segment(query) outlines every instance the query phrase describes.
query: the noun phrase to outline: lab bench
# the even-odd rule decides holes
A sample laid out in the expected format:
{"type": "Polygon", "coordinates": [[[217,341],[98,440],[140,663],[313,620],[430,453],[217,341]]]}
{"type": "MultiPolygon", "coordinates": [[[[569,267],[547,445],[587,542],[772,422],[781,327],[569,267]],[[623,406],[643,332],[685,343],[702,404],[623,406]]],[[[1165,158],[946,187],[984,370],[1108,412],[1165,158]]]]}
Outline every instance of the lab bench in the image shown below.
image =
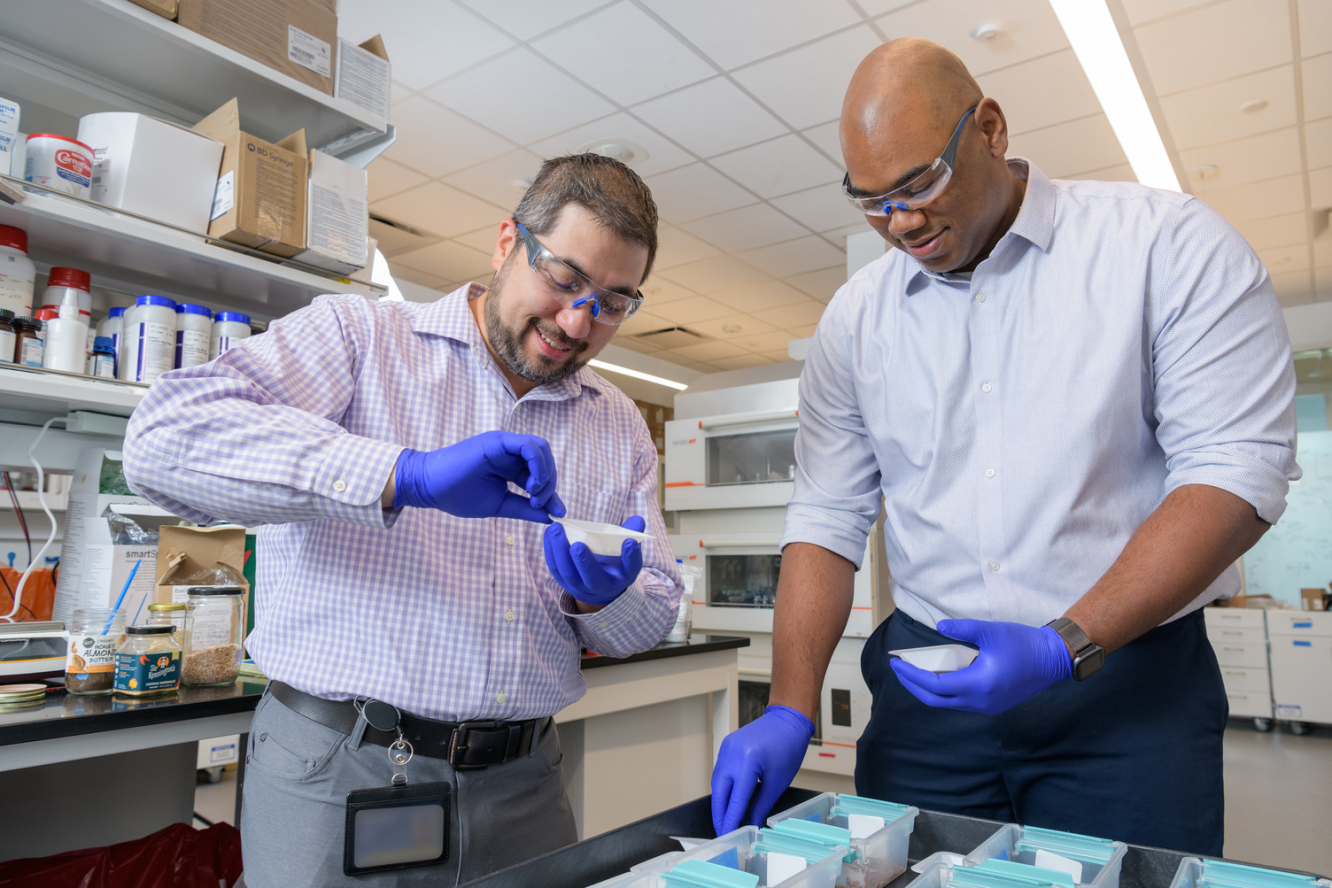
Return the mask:
{"type": "MultiPolygon", "coordinates": [[[[187,689],[163,698],[127,700],[113,696],[81,697],[54,689],[35,707],[0,712],[0,798],[22,801],[22,818],[8,817],[0,838],[0,860],[46,855],[141,837],[171,823],[192,821],[199,740],[240,733],[242,748],[266,682],[242,679],[230,687],[187,689]],[[96,803],[70,801],[95,797],[96,803]]],[[[686,642],[664,644],[625,659],[583,656],[587,695],[555,716],[562,740],[567,787],[581,836],[609,830],[707,792],[711,765],[722,738],[738,725],[736,650],[750,644],[746,638],[700,635],[686,642]],[[638,787],[632,799],[619,798],[628,778],[638,787]],[[654,767],[641,767],[646,756],[654,767]]]]}

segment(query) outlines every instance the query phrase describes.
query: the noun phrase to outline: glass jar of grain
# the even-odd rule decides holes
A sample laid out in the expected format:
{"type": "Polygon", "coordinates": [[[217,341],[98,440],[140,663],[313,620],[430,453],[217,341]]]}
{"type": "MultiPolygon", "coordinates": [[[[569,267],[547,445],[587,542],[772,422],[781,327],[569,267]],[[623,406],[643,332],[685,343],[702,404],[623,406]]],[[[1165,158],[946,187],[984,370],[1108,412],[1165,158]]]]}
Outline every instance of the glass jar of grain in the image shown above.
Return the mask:
{"type": "Polygon", "coordinates": [[[185,652],[182,673],[183,684],[190,687],[217,687],[232,685],[239,676],[245,620],[244,609],[244,590],[238,586],[199,586],[187,588],[189,615],[187,622],[185,652]]]}

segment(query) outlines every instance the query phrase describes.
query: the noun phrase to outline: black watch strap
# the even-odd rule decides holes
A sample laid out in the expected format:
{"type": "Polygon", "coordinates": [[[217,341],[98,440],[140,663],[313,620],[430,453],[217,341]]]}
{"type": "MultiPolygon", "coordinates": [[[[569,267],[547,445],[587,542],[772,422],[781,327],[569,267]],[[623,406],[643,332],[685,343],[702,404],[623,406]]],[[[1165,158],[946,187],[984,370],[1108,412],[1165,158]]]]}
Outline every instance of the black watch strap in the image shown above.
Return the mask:
{"type": "Polygon", "coordinates": [[[1059,635],[1072,652],[1073,666],[1073,676],[1075,680],[1082,681],[1101,669],[1104,664],[1105,652],[1101,647],[1093,643],[1076,623],[1065,617],[1059,617],[1047,624],[1051,628],[1059,635]]]}

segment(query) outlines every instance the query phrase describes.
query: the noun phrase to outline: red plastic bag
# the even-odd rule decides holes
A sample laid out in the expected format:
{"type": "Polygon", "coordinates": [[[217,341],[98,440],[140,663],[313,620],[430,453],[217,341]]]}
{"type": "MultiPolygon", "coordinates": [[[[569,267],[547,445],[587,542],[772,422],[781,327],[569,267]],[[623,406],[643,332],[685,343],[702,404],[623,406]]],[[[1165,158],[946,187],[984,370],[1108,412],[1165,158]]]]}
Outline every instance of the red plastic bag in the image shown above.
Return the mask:
{"type": "Polygon", "coordinates": [[[105,847],[73,851],[41,858],[27,858],[0,863],[0,885],[4,888],[232,888],[243,873],[240,831],[228,823],[218,823],[203,831],[178,823],[143,838],[105,847]]]}

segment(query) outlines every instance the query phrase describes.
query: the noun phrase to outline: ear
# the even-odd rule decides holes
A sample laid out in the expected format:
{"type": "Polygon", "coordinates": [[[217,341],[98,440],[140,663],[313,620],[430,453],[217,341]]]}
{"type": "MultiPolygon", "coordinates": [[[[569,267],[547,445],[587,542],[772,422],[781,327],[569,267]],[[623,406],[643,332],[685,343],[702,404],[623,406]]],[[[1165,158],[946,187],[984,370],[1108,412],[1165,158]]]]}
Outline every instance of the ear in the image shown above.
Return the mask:
{"type": "Polygon", "coordinates": [[[1008,139],[1006,119],[998,103],[994,99],[986,97],[980,102],[974,114],[976,123],[984,135],[989,155],[1002,159],[1008,150],[1008,139]]]}
{"type": "Polygon", "coordinates": [[[498,272],[511,252],[515,249],[519,238],[519,233],[515,221],[511,218],[507,218],[501,223],[496,246],[492,256],[492,267],[498,272]]]}

